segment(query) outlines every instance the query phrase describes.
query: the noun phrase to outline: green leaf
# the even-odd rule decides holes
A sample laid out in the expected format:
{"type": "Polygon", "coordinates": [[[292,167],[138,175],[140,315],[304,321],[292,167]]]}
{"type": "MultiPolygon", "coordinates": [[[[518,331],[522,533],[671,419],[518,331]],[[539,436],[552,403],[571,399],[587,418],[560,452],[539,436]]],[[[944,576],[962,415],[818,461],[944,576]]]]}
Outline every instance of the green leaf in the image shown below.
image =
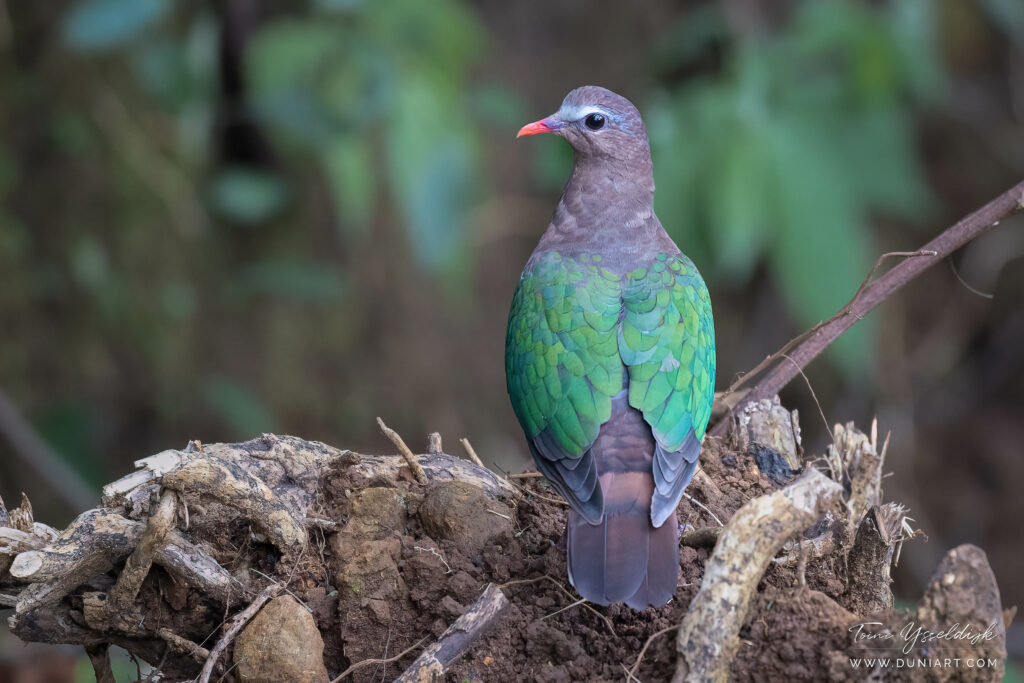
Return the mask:
{"type": "Polygon", "coordinates": [[[314,85],[325,58],[335,47],[339,38],[338,30],[329,23],[317,20],[283,19],[267,23],[246,47],[246,72],[255,91],[260,92],[314,85]]]}
{"type": "Polygon", "coordinates": [[[35,423],[36,428],[47,444],[91,484],[97,489],[103,485],[104,479],[94,446],[101,437],[103,419],[93,403],[86,401],[73,401],[54,399],[52,403],[46,407],[35,423]]]}
{"type": "Polygon", "coordinates": [[[391,180],[400,203],[414,253],[423,264],[434,270],[441,270],[456,263],[465,245],[463,237],[469,205],[474,195],[476,175],[475,147],[467,126],[462,125],[459,109],[425,79],[410,79],[402,89],[389,136],[388,158],[391,180]]]}
{"type": "Polygon", "coordinates": [[[253,225],[263,222],[281,210],[288,198],[288,191],[284,181],[281,177],[273,173],[244,168],[230,168],[221,172],[212,182],[210,188],[210,196],[213,206],[219,214],[236,223],[246,225],[253,225]]]}
{"type": "Polygon", "coordinates": [[[194,95],[192,80],[185,57],[185,50],[180,41],[163,40],[155,42],[149,42],[134,51],[132,64],[136,77],[145,89],[167,106],[177,109],[187,103],[194,95]]]}
{"type": "Polygon", "coordinates": [[[375,194],[374,173],[374,163],[365,140],[352,136],[337,136],[324,149],[322,157],[340,228],[362,235],[368,234],[371,220],[375,194]]]}
{"type": "Polygon", "coordinates": [[[709,201],[709,220],[712,226],[711,235],[718,266],[726,276],[736,282],[746,282],[763,251],[764,245],[772,240],[774,224],[766,212],[770,202],[769,188],[770,178],[764,132],[755,128],[742,126],[726,138],[724,148],[712,173],[709,201]]]}
{"type": "Polygon", "coordinates": [[[104,50],[118,47],[132,40],[148,27],[162,18],[171,6],[168,0],[89,0],[75,5],[63,20],[63,39],[69,47],[82,50],[104,50]]]}
{"type": "MultiPolygon", "coordinates": [[[[843,182],[840,160],[829,157],[827,139],[810,119],[783,120],[773,129],[773,175],[776,179],[776,207],[778,238],[774,241],[771,257],[772,272],[802,325],[808,326],[830,317],[853,295],[871,265],[871,249],[865,223],[848,185],[843,182]]],[[[869,320],[860,323],[843,336],[834,347],[842,368],[851,374],[865,370],[873,354],[874,324],[869,320]]]]}
{"type": "Polygon", "coordinates": [[[707,218],[706,207],[702,202],[707,196],[708,187],[704,171],[713,160],[716,146],[721,139],[714,128],[701,135],[689,134],[699,125],[695,111],[698,107],[697,103],[709,93],[709,88],[702,84],[683,92],[675,102],[656,101],[646,108],[646,120],[652,147],[656,188],[655,199],[655,210],[664,227],[690,257],[701,264],[711,263],[711,252],[705,241],[713,228],[707,218]]]}
{"type": "Polygon", "coordinates": [[[852,116],[847,115],[824,121],[829,128],[829,137],[838,162],[842,164],[841,172],[859,204],[895,217],[913,219],[922,215],[933,199],[927,187],[915,145],[915,138],[908,113],[893,105],[877,103],[866,107],[852,116]]]}
{"type": "Polygon", "coordinates": [[[328,69],[338,69],[336,62],[344,64],[346,60],[332,60],[332,56],[345,44],[345,38],[334,25],[320,21],[306,20],[281,20],[269,23],[251,41],[246,50],[246,73],[252,92],[254,113],[263,120],[272,124],[277,131],[284,132],[298,140],[317,145],[330,138],[335,128],[331,109],[321,99],[322,83],[328,69]]]}
{"type": "Polygon", "coordinates": [[[476,117],[487,125],[503,131],[506,135],[511,134],[528,121],[527,106],[518,93],[505,86],[497,84],[488,84],[476,88],[473,92],[473,107],[476,117]]]}
{"type": "Polygon", "coordinates": [[[350,12],[361,8],[368,0],[316,0],[315,4],[320,9],[326,12],[350,12]]]}

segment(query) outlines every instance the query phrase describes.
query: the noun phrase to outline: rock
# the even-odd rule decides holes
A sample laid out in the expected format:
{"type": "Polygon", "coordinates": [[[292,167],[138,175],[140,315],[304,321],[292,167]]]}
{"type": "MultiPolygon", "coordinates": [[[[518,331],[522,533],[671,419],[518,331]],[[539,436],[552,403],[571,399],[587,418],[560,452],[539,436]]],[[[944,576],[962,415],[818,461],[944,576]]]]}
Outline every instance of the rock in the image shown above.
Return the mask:
{"type": "Polygon", "coordinates": [[[235,641],[233,658],[239,680],[245,683],[325,683],[329,678],[323,659],[324,644],[313,616],[292,597],[286,595],[274,599],[267,604],[240,633],[235,641]]]}
{"type": "Polygon", "coordinates": [[[790,470],[797,471],[802,468],[801,455],[802,451],[800,430],[797,411],[788,411],[781,406],[778,396],[747,404],[739,413],[731,429],[730,439],[736,452],[749,452],[753,444],[772,450],[782,458],[790,470]]]}
{"type": "Polygon", "coordinates": [[[335,576],[335,585],[339,591],[340,600],[344,603],[352,601],[358,602],[368,598],[393,599],[401,595],[405,589],[396,561],[401,551],[401,542],[395,538],[381,540],[365,541],[353,547],[338,543],[333,543],[332,548],[335,554],[341,561],[335,576]]]}
{"type": "Polygon", "coordinates": [[[513,530],[511,509],[503,503],[487,495],[479,487],[460,481],[445,481],[435,483],[429,489],[418,513],[425,530],[433,538],[453,541],[467,557],[477,556],[487,544],[498,542],[502,536],[510,537],[513,530]]]}
{"type": "Polygon", "coordinates": [[[384,537],[403,534],[406,520],[406,512],[404,496],[396,489],[383,487],[366,488],[354,499],[350,514],[350,518],[342,532],[342,535],[364,539],[384,537]]]}

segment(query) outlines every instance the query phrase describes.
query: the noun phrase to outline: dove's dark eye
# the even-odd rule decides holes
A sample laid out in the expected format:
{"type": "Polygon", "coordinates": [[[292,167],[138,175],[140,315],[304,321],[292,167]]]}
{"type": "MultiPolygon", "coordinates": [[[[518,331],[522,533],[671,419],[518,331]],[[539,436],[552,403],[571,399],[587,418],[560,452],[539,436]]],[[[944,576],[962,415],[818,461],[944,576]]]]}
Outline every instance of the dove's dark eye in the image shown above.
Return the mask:
{"type": "Polygon", "coordinates": [[[601,129],[605,124],[605,118],[602,114],[596,113],[592,113],[586,117],[584,123],[590,129],[595,131],[601,129]]]}

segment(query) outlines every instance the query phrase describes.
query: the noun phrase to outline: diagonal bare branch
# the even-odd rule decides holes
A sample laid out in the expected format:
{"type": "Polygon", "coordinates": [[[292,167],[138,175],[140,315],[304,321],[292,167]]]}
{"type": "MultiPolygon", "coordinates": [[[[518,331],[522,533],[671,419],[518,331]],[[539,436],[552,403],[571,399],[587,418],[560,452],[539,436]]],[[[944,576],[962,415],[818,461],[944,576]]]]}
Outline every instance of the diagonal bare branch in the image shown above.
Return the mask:
{"type": "Polygon", "coordinates": [[[727,403],[734,403],[729,411],[710,431],[713,436],[721,437],[725,434],[732,415],[745,404],[777,394],[816,357],[864,316],[914,278],[962,246],[988,231],[1009,216],[1024,209],[1024,180],[974,212],[966,216],[915,252],[896,252],[882,256],[849,302],[830,318],[793,339],[734,384],[728,393],[734,392],[756,374],[767,371],[740,399],[725,397],[727,403]],[[871,279],[887,256],[904,256],[903,260],[875,280],[871,279]]]}

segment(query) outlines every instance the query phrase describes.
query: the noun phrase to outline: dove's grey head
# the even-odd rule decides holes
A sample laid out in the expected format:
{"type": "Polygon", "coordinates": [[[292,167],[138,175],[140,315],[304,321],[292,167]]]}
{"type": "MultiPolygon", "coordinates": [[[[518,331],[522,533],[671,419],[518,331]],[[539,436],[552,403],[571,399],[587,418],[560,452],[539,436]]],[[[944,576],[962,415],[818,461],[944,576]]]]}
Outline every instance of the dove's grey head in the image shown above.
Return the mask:
{"type": "Polygon", "coordinates": [[[646,257],[646,250],[675,250],[653,212],[654,181],[647,133],[638,110],[625,98],[602,87],[584,86],[571,91],[555,114],[522,127],[518,136],[551,133],[564,137],[575,150],[575,164],[552,220],[535,254],[550,250],[566,253],[589,250],[604,254],[609,266],[608,253],[625,266],[634,258],[646,257]]]}
{"type": "Polygon", "coordinates": [[[575,150],[578,159],[602,159],[628,163],[645,160],[649,163],[649,145],[646,131],[639,112],[631,102],[616,93],[598,86],[584,86],[572,90],[565,98],[559,110],[550,116],[525,126],[520,130],[518,136],[550,132],[565,138],[575,150]]]}

